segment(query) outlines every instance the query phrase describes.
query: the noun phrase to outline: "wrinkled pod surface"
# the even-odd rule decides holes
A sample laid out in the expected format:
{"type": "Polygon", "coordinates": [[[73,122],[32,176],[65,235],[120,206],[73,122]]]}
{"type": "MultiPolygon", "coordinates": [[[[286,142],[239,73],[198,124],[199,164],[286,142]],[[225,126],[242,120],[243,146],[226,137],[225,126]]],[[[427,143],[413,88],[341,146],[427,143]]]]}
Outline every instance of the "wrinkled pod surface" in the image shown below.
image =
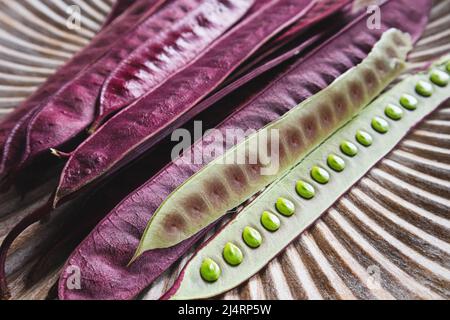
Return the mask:
{"type": "Polygon", "coordinates": [[[231,30],[213,44],[194,61],[185,68],[176,73],[161,85],[115,115],[86,140],[71,154],[61,175],[55,198],[55,205],[84,187],[97,182],[112,174],[156,144],[175,129],[188,121],[202,110],[196,108],[199,102],[222,84],[229,75],[244,62],[259,48],[273,37],[306,14],[313,3],[309,0],[301,0],[302,6],[295,0],[270,1],[272,2],[231,30]],[[271,23],[261,24],[261,19],[271,23]],[[225,56],[223,48],[227,48],[225,56]]]}
{"type": "MultiPolygon", "coordinates": [[[[243,17],[254,2],[253,0],[237,0],[227,1],[228,6],[222,5],[223,0],[185,0],[181,1],[171,1],[166,5],[142,22],[122,38],[122,43],[115,46],[104,56],[84,72],[78,75],[56,92],[48,102],[43,104],[30,122],[27,129],[27,141],[18,168],[23,167],[51,148],[57,148],[71,142],[86,130],[98,115],[97,103],[101,88],[109,74],[138,47],[144,43],[151,47],[155,45],[158,50],[166,50],[171,51],[175,47],[178,53],[165,59],[163,55],[154,54],[162,60],[152,62],[160,64],[161,69],[171,70],[169,74],[174,73],[180,67],[180,63],[171,64],[174,58],[178,58],[194,48],[197,54],[207,47],[236,22],[243,17]],[[186,36],[183,31],[189,32],[210,33],[211,37],[193,37],[194,47],[174,46],[186,36]],[[176,25],[177,32],[173,34],[161,32],[161,30],[170,30],[178,19],[181,23],[176,25]],[[221,23],[214,23],[208,20],[210,16],[221,23]]],[[[159,84],[164,81],[167,74],[162,74],[155,82],[159,84]]],[[[107,109],[101,109],[102,116],[107,116],[107,109]]]]}
{"type": "Polygon", "coordinates": [[[128,10],[127,10],[108,25],[96,36],[92,40],[86,47],[78,53],[52,75],[25,101],[21,104],[10,114],[1,121],[0,126],[0,148],[3,152],[0,156],[0,175],[7,173],[7,169],[9,169],[19,161],[24,150],[24,139],[26,139],[27,129],[29,122],[40,109],[43,103],[50,100],[53,96],[63,85],[68,83],[73,79],[74,75],[80,74],[93,64],[108,51],[107,50],[113,47],[120,37],[128,32],[141,21],[151,16],[164,4],[165,0],[136,1],[128,10]]]}
{"type": "MultiPolygon", "coordinates": [[[[150,251],[128,268],[127,265],[134,253],[148,221],[166,197],[179,186],[213,159],[207,159],[204,163],[200,164],[185,161],[185,157],[179,157],[165,167],[160,173],[146,181],[143,185],[125,197],[119,205],[108,213],[105,218],[77,248],[71,255],[62,269],[58,290],[60,299],[131,299],[157,279],[198,242],[208,232],[209,228],[204,229],[195,236],[171,248],[150,251]],[[73,265],[80,266],[83,285],[81,290],[71,290],[67,288],[67,283],[72,277],[71,269],[73,265]],[[96,259],[99,255],[103,257],[101,263],[96,259]]],[[[260,84],[247,93],[254,99],[242,101],[242,96],[227,99],[217,106],[220,110],[234,104],[233,113],[219,124],[214,124],[215,128],[224,134],[229,127],[245,131],[249,129],[258,130],[270,122],[276,120],[297,104],[324,88],[345,71],[361,62],[369,53],[384,31],[396,27],[411,34],[415,42],[420,37],[428,20],[428,14],[431,3],[427,0],[419,0],[415,6],[409,6],[406,0],[384,2],[380,7],[383,15],[381,30],[370,30],[366,28],[367,17],[371,15],[365,12],[336,35],[305,56],[297,59],[286,69],[271,73],[271,80],[266,84],[260,84]]],[[[203,144],[199,142],[192,145],[190,151],[200,150],[203,144]]]]}
{"type": "Polygon", "coordinates": [[[211,1],[204,6],[203,10],[195,10],[187,14],[188,24],[184,21],[175,21],[174,25],[161,35],[149,39],[136,49],[114,69],[103,84],[100,96],[100,104],[97,111],[98,115],[91,127],[92,132],[112,113],[123,108],[156,88],[162,81],[186,66],[204,50],[216,40],[231,26],[235,23],[240,15],[232,15],[228,13],[232,7],[234,12],[240,12],[236,9],[241,9],[241,14],[252,6],[253,1],[243,0],[231,6],[221,1],[211,1]]]}

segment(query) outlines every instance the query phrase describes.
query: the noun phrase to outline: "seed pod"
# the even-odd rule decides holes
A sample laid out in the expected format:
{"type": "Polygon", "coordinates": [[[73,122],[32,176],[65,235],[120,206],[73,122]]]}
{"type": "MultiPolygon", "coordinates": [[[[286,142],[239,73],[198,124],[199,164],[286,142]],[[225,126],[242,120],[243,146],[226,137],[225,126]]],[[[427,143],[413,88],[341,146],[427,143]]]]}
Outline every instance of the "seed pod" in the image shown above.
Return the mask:
{"type": "MultiPolygon", "coordinates": [[[[211,163],[172,193],[153,216],[143,236],[135,258],[147,250],[170,247],[190,237],[225,214],[229,210],[234,208],[273,181],[296,163],[313,148],[356,114],[385,88],[401,71],[407,54],[411,48],[411,41],[409,36],[397,30],[393,29],[384,33],[367,58],[359,65],[346,73],[325,89],[290,111],[277,121],[271,124],[211,163]],[[279,152],[275,157],[279,167],[274,173],[266,174],[263,169],[270,168],[274,163],[263,165],[262,155],[252,147],[269,137],[272,130],[280,132],[279,152]],[[213,181],[225,186],[225,190],[230,190],[226,198],[213,202],[207,197],[206,186],[213,181]],[[244,159],[249,149],[254,154],[255,164],[237,164],[227,165],[230,159],[244,159]],[[184,221],[175,230],[166,228],[170,221],[176,218],[184,221]]],[[[266,141],[268,149],[272,146],[266,141]]]]}
{"type": "MultiPolygon", "coordinates": [[[[165,34],[148,40],[135,50],[115,68],[103,84],[100,96],[100,103],[95,121],[91,126],[91,133],[101,124],[106,117],[116,111],[121,109],[141,97],[151,92],[166,79],[186,66],[227,29],[236,22],[236,15],[224,14],[231,8],[219,1],[209,3],[210,8],[202,8],[201,13],[192,12],[186,16],[191,22],[188,26],[185,21],[176,21],[165,34]],[[165,46],[160,45],[167,42],[165,46]]],[[[234,5],[242,10],[250,7],[251,1],[235,1],[234,5]]]]}
{"type": "MultiPolygon", "coordinates": [[[[201,164],[186,161],[186,157],[179,157],[166,166],[161,172],[150,179],[123,199],[73,252],[62,269],[58,287],[58,295],[61,300],[80,299],[132,299],[177,261],[210,229],[205,229],[195,236],[172,248],[149,251],[131,266],[126,267],[135,250],[144,231],[147,222],[166,197],[175,189],[208,163],[209,159],[201,164]],[[71,290],[66,287],[73,275],[73,266],[79,266],[81,270],[81,280],[83,284],[81,290],[71,290]],[[95,258],[102,255],[101,265],[95,258]]],[[[309,54],[296,56],[288,66],[272,70],[265,76],[266,82],[257,81],[255,85],[243,89],[221,101],[206,113],[205,123],[212,126],[224,134],[230,128],[245,131],[249,129],[258,130],[276,119],[302,101],[321,90],[346,71],[363,60],[384,31],[391,27],[396,27],[411,34],[416,41],[425,29],[431,5],[430,0],[417,0],[413,7],[408,0],[388,1],[380,5],[382,16],[381,29],[366,29],[367,17],[371,14],[365,12],[332,38],[324,42],[309,54]]],[[[202,143],[195,143],[189,151],[193,153],[201,149],[202,143]]]]}
{"type": "Polygon", "coordinates": [[[251,56],[251,54],[272,37],[303,15],[307,7],[311,5],[310,0],[302,0],[302,6],[298,1],[290,0],[272,1],[271,3],[247,19],[216,42],[190,65],[176,74],[159,87],[117,114],[77,148],[73,153],[66,165],[61,176],[55,200],[55,204],[83,187],[112,173],[136,157],[143,151],[153,146],[172,130],[200,111],[196,107],[199,101],[221,84],[228,75],[251,56]],[[227,55],[223,55],[223,48],[227,48],[227,55]],[[261,19],[269,23],[261,24],[261,19]]]}
{"type": "Polygon", "coordinates": [[[82,72],[99,58],[107,52],[108,48],[113,47],[121,35],[131,30],[136,23],[143,19],[152,15],[166,0],[139,0],[134,4],[120,17],[114,21],[91,41],[88,45],[61,68],[48,78],[46,82],[40,86],[38,90],[4,119],[0,122],[0,148],[2,151],[0,158],[0,176],[10,168],[6,166],[6,162],[17,164],[22,156],[23,142],[29,121],[38,110],[40,106],[51,98],[63,85],[71,80],[76,75],[82,72]],[[20,149],[20,153],[9,154],[9,148],[14,152],[20,149]],[[8,144],[7,148],[4,143],[8,144]]]}
{"type": "MultiPolygon", "coordinates": [[[[150,39],[146,45],[156,45],[159,52],[164,52],[166,48],[172,50],[174,43],[181,39],[184,31],[200,33],[208,33],[216,28],[224,32],[244,15],[255,0],[235,0],[227,1],[227,6],[221,4],[223,0],[184,0],[171,2],[162,8],[129,33],[129,37],[125,36],[121,44],[117,46],[93,65],[90,69],[76,77],[59,91],[52,99],[43,106],[30,122],[28,129],[27,144],[19,166],[22,166],[50,148],[56,148],[70,141],[80,135],[94,120],[96,113],[96,103],[103,83],[112,70],[136,48],[148,39],[150,39]],[[161,30],[171,30],[173,22],[181,19],[174,36],[169,31],[161,34],[161,30]],[[218,24],[208,20],[209,13],[213,18],[225,22],[218,24]]],[[[202,37],[193,37],[200,49],[207,47],[215,39],[205,38],[208,41],[202,41],[202,37]]],[[[164,65],[163,69],[179,68],[179,64],[172,65],[172,59],[162,59],[159,63],[164,65]]],[[[176,51],[184,51],[183,47],[177,46],[176,51]]],[[[141,123],[144,118],[140,118],[141,123]]]]}
{"type": "Polygon", "coordinates": [[[428,73],[409,77],[373,102],[355,118],[338,131],[301,161],[298,165],[269,187],[223,228],[206,244],[202,246],[184,268],[175,284],[163,298],[168,299],[202,299],[216,296],[234,288],[248,279],[260,270],[284,248],[315,221],[374,165],[394,148],[400,141],[418,122],[429,114],[450,97],[450,91],[446,88],[436,88],[432,96],[427,98],[415,94],[415,84],[428,78],[428,73]],[[291,217],[282,219],[290,219],[280,229],[277,233],[261,230],[264,239],[257,252],[242,246],[246,259],[238,266],[234,268],[224,265],[222,277],[220,282],[212,284],[202,281],[197,274],[201,257],[215,254],[221,250],[221,244],[238,238],[243,227],[256,222],[259,217],[258,213],[271,207],[272,203],[280,196],[292,198],[296,206],[302,208],[300,213],[291,217]],[[361,128],[372,133],[374,137],[372,145],[367,149],[362,150],[355,156],[347,161],[348,170],[338,173],[332,173],[333,177],[327,185],[314,184],[320,192],[312,200],[305,200],[297,195],[295,189],[296,181],[303,179],[310,181],[308,176],[311,167],[318,163],[326,163],[328,155],[339,151],[343,139],[353,140],[354,133],[361,128]],[[388,133],[381,134],[371,128],[371,120],[381,114],[388,103],[397,103],[405,92],[417,97],[418,101],[418,109],[408,113],[399,121],[390,121],[391,127],[388,133]]]}

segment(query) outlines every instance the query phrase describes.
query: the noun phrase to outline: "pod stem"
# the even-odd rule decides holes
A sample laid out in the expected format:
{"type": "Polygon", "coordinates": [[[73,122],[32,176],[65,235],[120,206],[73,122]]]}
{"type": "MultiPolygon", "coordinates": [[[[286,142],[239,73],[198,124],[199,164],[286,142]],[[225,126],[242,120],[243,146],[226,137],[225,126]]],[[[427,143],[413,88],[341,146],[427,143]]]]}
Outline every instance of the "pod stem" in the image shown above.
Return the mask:
{"type": "Polygon", "coordinates": [[[88,135],[90,135],[94,134],[97,130],[100,124],[96,122],[91,125],[87,130],[88,135]]]}
{"type": "Polygon", "coordinates": [[[50,197],[50,200],[40,207],[28,215],[19,222],[8,234],[3,241],[0,247],[0,300],[6,300],[10,298],[10,293],[8,287],[5,268],[6,260],[8,252],[11,246],[17,237],[25,230],[30,226],[35,223],[41,220],[51,212],[52,208],[52,197],[50,197]]]}
{"type": "Polygon", "coordinates": [[[69,153],[63,152],[53,148],[51,148],[50,151],[52,155],[58,157],[60,159],[67,159],[72,155],[69,153]]]}

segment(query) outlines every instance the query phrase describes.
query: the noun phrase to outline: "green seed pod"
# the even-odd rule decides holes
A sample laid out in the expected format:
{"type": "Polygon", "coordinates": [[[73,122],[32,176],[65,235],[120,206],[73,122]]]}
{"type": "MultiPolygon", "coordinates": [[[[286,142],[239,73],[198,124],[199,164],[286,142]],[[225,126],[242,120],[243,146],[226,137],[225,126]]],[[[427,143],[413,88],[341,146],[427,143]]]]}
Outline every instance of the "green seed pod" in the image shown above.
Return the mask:
{"type": "Polygon", "coordinates": [[[292,216],[295,212],[295,205],[289,200],[281,197],[279,198],[278,198],[275,205],[278,212],[285,216],[292,216]]]}
{"type": "Polygon", "coordinates": [[[424,97],[428,97],[432,96],[434,89],[433,91],[433,86],[429,82],[422,80],[420,80],[416,85],[415,89],[418,94],[424,97]]]}
{"type": "Polygon", "coordinates": [[[354,157],[358,152],[358,149],[356,145],[348,141],[343,141],[340,145],[340,150],[346,155],[350,157],[354,157]]]}
{"type": "Polygon", "coordinates": [[[450,73],[450,60],[448,63],[447,61],[446,67],[446,71],[450,73]]]}
{"type": "Polygon", "coordinates": [[[448,85],[450,78],[450,76],[446,73],[440,70],[436,69],[435,71],[434,69],[430,75],[430,80],[435,84],[439,86],[444,87],[448,85]]]}
{"type": "Polygon", "coordinates": [[[414,110],[417,108],[418,104],[418,99],[413,96],[409,94],[403,94],[400,99],[400,103],[405,109],[410,110],[414,110]]]}
{"type": "Polygon", "coordinates": [[[399,107],[395,105],[391,104],[388,104],[385,109],[385,115],[387,116],[391,119],[396,121],[401,119],[403,116],[403,110],[399,107]]]}
{"type": "Polygon", "coordinates": [[[380,117],[377,116],[373,118],[371,124],[372,128],[379,133],[383,134],[388,132],[389,130],[389,123],[384,119],[380,117]]]}
{"type": "Polygon", "coordinates": [[[244,228],[242,235],[244,241],[249,247],[253,248],[257,248],[261,245],[262,241],[262,237],[260,233],[255,229],[251,227],[248,226],[244,228]]]}
{"type": "Polygon", "coordinates": [[[201,276],[205,281],[210,282],[214,282],[218,280],[221,274],[221,270],[219,266],[215,261],[210,258],[207,258],[203,260],[203,261],[200,268],[200,272],[201,276]]]}
{"type": "Polygon", "coordinates": [[[241,250],[237,246],[230,242],[229,242],[224,246],[223,253],[223,257],[226,262],[232,266],[236,266],[240,264],[243,260],[243,254],[241,250]]]}
{"type": "Polygon", "coordinates": [[[154,213],[149,221],[133,259],[139,257],[143,252],[154,249],[171,247],[191,237],[224,215],[231,209],[236,207],[287,172],[313,150],[356,115],[383,91],[390,82],[396,79],[405,66],[405,59],[412,46],[410,35],[392,28],[384,33],[371,52],[361,63],[346,72],[324,89],[302,102],[278,119],[248,137],[208,164],[173,191],[154,213]],[[276,172],[271,171],[276,163],[264,163],[265,155],[251,147],[262,141],[271,141],[270,137],[273,130],[280,132],[279,156],[276,165],[276,172]],[[255,160],[254,164],[247,161],[236,163],[235,159],[246,159],[251,158],[255,160]]]}
{"type": "Polygon", "coordinates": [[[278,230],[281,224],[281,222],[277,215],[274,214],[268,211],[264,211],[262,215],[261,216],[261,224],[268,230],[273,232],[278,230]]]}
{"type": "Polygon", "coordinates": [[[327,158],[327,163],[330,168],[337,172],[340,172],[344,170],[345,168],[345,161],[341,158],[336,155],[332,154],[330,154],[327,158]]]}
{"type": "Polygon", "coordinates": [[[328,171],[318,166],[313,166],[310,172],[311,177],[317,182],[321,184],[325,184],[329,182],[330,178],[328,171]]]}
{"type": "MultiPolygon", "coordinates": [[[[204,256],[214,256],[222,250],[223,244],[230,240],[240,237],[243,227],[252,224],[266,208],[276,201],[279,195],[292,189],[299,179],[308,175],[311,168],[317,164],[318,159],[322,159],[336,150],[336,146],[342,143],[342,139],[351,135],[361,129],[361,125],[368,124],[375,117],[382,113],[388,103],[394,99],[398,99],[402,93],[414,94],[415,85],[419,79],[427,80],[429,75],[423,74],[408,77],[368,105],[360,114],[350,121],[303,159],[289,171],[269,186],[250,203],[224,228],[208,243],[200,249],[194,257],[186,266],[182,277],[174,288],[173,299],[198,299],[214,297],[238,286],[246,281],[257,272],[262,269],[288,245],[316,221],[341,197],[375,165],[389,153],[408,133],[410,129],[449,99],[450,91],[445,88],[435,87],[435,93],[423,105],[414,112],[406,114],[401,121],[395,123],[383,139],[374,139],[371,149],[359,148],[356,165],[352,166],[340,173],[338,178],[330,180],[329,184],[322,186],[313,199],[306,201],[299,197],[293,197],[292,202],[303,212],[290,217],[288,223],[283,224],[282,232],[264,234],[267,244],[264,249],[249,253],[247,258],[251,263],[241,265],[238,272],[224,272],[220,280],[213,284],[198,281],[197,267],[204,256]]],[[[226,265],[222,268],[233,268],[226,265]]]]}
{"type": "Polygon", "coordinates": [[[302,198],[307,199],[312,199],[315,195],[315,190],[313,186],[305,181],[299,180],[296,185],[296,190],[299,196],[300,195],[302,198]]]}
{"type": "Polygon", "coordinates": [[[368,133],[364,131],[360,130],[358,130],[356,134],[356,140],[362,145],[366,147],[372,146],[373,140],[372,136],[368,133]]]}

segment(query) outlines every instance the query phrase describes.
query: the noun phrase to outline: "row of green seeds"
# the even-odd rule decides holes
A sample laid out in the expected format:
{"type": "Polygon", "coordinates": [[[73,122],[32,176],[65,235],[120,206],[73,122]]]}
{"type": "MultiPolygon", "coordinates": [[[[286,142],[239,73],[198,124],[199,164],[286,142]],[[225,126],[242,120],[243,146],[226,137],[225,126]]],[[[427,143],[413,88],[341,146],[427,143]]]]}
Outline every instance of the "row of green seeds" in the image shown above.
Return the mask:
{"type": "MultiPolygon", "coordinates": [[[[212,282],[216,281],[220,276],[221,270],[218,264],[210,258],[204,259],[200,268],[200,274],[205,281],[212,282]]],[[[231,242],[229,242],[224,246],[223,253],[223,258],[230,266],[238,266],[243,260],[243,254],[240,248],[231,242]]],[[[242,238],[246,245],[253,249],[259,248],[263,240],[260,232],[254,228],[246,226],[242,233],[242,238]]],[[[275,214],[269,211],[264,211],[261,216],[260,222],[265,229],[271,232],[275,232],[280,228],[281,224],[280,218],[275,214]]],[[[285,198],[281,197],[276,200],[275,206],[276,210],[282,215],[286,217],[292,216],[295,212],[295,204],[285,198]]],[[[312,199],[315,195],[315,188],[309,183],[300,179],[296,185],[296,191],[300,197],[307,200],[312,199]]],[[[312,166],[310,172],[311,178],[318,183],[323,185],[328,183],[330,179],[330,173],[321,166],[312,166]]],[[[430,77],[430,81],[436,85],[442,87],[448,86],[450,76],[441,70],[436,69],[431,72],[430,77]]],[[[342,172],[345,168],[345,162],[343,158],[335,154],[330,154],[327,158],[327,166],[335,172],[342,172]]],[[[380,116],[375,116],[371,122],[371,126],[378,134],[386,134],[389,130],[389,122],[380,116]]],[[[393,104],[389,104],[385,107],[384,114],[390,119],[396,121],[400,120],[403,116],[403,108],[393,104]]],[[[418,100],[414,96],[407,94],[403,94],[398,103],[405,109],[411,111],[415,110],[418,106],[418,100]]],[[[434,88],[430,82],[421,80],[416,85],[415,90],[418,95],[425,97],[429,97],[433,94],[434,88]]],[[[356,141],[362,146],[367,148],[371,146],[373,142],[372,136],[368,132],[361,130],[357,130],[355,137],[356,141]]],[[[358,147],[353,143],[349,141],[343,141],[340,146],[340,151],[345,155],[349,157],[354,157],[358,152],[358,147]]],[[[450,61],[446,66],[447,73],[450,73],[450,61]]]]}

